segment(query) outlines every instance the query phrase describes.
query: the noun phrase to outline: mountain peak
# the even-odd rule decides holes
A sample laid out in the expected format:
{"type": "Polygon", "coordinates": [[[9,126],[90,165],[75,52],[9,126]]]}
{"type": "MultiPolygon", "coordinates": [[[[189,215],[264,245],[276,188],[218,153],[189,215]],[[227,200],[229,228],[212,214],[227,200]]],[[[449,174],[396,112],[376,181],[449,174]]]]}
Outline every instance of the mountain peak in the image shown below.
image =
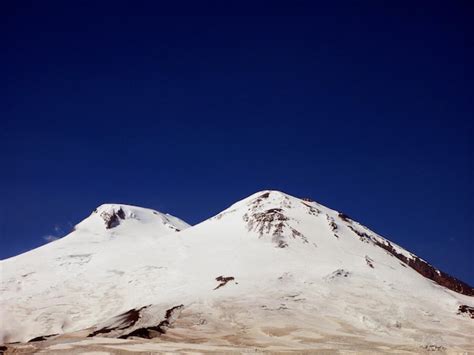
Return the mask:
{"type": "Polygon", "coordinates": [[[261,190],[235,203],[222,212],[225,213],[231,211],[235,211],[241,209],[245,209],[250,206],[254,206],[258,205],[265,206],[269,208],[280,208],[287,209],[297,205],[301,202],[305,202],[307,204],[316,205],[320,205],[313,200],[308,198],[301,199],[278,190],[261,190]]]}
{"type": "Polygon", "coordinates": [[[180,231],[189,227],[190,225],[180,219],[169,214],[160,212],[155,210],[126,204],[109,203],[101,205],[94,210],[90,216],[75,226],[75,230],[97,231],[102,230],[120,230],[124,231],[132,229],[138,226],[153,228],[159,229],[164,227],[171,230],[180,231]]]}
{"type": "Polygon", "coordinates": [[[253,194],[246,198],[234,204],[219,214],[215,218],[220,219],[226,216],[231,216],[239,218],[249,233],[258,239],[270,241],[278,248],[302,249],[307,252],[314,247],[324,251],[324,254],[352,263],[352,257],[357,251],[369,267],[374,268],[374,259],[371,255],[383,253],[398,261],[399,265],[410,268],[426,278],[453,291],[470,296],[474,296],[474,288],[463,282],[437,269],[422,259],[374,232],[349,217],[345,214],[326,207],[308,198],[301,199],[276,190],[264,190],[253,194]]]}
{"type": "Polygon", "coordinates": [[[328,224],[334,219],[327,214],[338,214],[336,212],[324,207],[309,199],[300,199],[280,191],[274,190],[263,190],[253,194],[234,204],[216,216],[215,219],[220,219],[226,216],[233,216],[237,215],[244,223],[247,230],[252,233],[256,233],[259,239],[270,239],[278,248],[285,248],[295,242],[308,244],[309,240],[300,229],[299,223],[320,214],[325,214],[328,224]]]}
{"type": "MultiPolygon", "coordinates": [[[[172,330],[171,323],[187,328],[174,334],[194,333],[196,339],[214,332],[225,337],[238,331],[225,319],[236,319],[235,324],[243,325],[249,337],[256,324],[263,329],[259,334],[272,334],[275,320],[283,327],[289,327],[307,332],[306,326],[328,336],[340,335],[343,329],[351,329],[347,336],[353,339],[355,335],[362,337],[371,332],[382,341],[387,333],[403,345],[408,340],[416,342],[424,336],[426,328],[412,325],[419,319],[425,319],[439,336],[448,329],[474,329],[468,316],[474,305],[470,296],[474,295],[472,287],[438,270],[420,258],[345,215],[306,198],[300,199],[277,190],[263,190],[244,198],[212,218],[192,227],[175,217],[154,210],[123,204],[105,204],[100,206],[69,235],[56,242],[2,262],[2,306],[8,316],[6,341],[25,341],[50,335],[82,331],[89,336],[120,337],[155,337],[172,330]],[[333,330],[320,324],[336,324],[333,330]]],[[[444,338],[447,344],[454,338],[451,333],[444,338]]]]}

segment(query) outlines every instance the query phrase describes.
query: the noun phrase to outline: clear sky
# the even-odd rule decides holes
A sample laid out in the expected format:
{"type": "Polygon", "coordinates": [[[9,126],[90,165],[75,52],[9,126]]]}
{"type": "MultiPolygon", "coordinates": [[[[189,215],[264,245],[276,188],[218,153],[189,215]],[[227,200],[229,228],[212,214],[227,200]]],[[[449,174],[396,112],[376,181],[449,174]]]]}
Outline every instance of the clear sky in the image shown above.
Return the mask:
{"type": "Polygon", "coordinates": [[[48,1],[2,1],[1,10],[0,203],[0,259],[12,256],[45,243],[45,239],[65,234],[97,206],[107,202],[135,204],[174,214],[193,224],[210,217],[237,200],[262,189],[278,189],[296,196],[308,197],[347,214],[456,277],[474,285],[473,260],[473,157],[474,7],[471,1],[283,1],[48,1]]]}

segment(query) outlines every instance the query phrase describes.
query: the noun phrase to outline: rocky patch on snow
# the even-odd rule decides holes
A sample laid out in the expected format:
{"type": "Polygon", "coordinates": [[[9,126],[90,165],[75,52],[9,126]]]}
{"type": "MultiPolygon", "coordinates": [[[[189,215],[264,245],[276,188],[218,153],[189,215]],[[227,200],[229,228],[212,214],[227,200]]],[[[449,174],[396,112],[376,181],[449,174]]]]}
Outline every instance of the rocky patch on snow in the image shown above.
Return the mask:
{"type": "Polygon", "coordinates": [[[335,219],[330,216],[326,214],[326,217],[328,221],[330,227],[333,232],[337,231],[338,227],[334,220],[335,219]]]}
{"type": "Polygon", "coordinates": [[[279,306],[275,307],[270,307],[266,305],[262,305],[261,308],[265,311],[278,311],[287,310],[289,309],[286,305],[285,303],[281,303],[279,306]]]}
{"type": "Polygon", "coordinates": [[[326,213],[326,218],[329,224],[329,226],[332,232],[334,237],[339,238],[339,236],[336,232],[338,231],[338,226],[335,222],[333,217],[332,217],[327,214],[326,213]]]}
{"type": "Polygon", "coordinates": [[[283,221],[284,222],[290,220],[282,213],[282,209],[278,208],[274,208],[263,211],[265,212],[254,212],[250,217],[247,215],[244,216],[244,221],[247,221],[248,229],[258,232],[260,236],[267,234],[274,228],[276,233],[281,233],[284,225],[283,221]]]}
{"type": "Polygon", "coordinates": [[[324,278],[326,281],[330,281],[341,278],[346,278],[350,276],[352,274],[348,271],[343,269],[338,269],[328,275],[324,278]]]}
{"type": "Polygon", "coordinates": [[[145,306],[138,309],[132,309],[124,313],[119,315],[112,321],[112,325],[109,325],[105,327],[98,329],[87,336],[92,337],[102,334],[110,333],[113,331],[122,331],[130,328],[134,326],[141,317],[141,312],[145,309],[150,306],[145,306]]]}
{"type": "Polygon", "coordinates": [[[366,243],[370,243],[373,242],[372,239],[373,238],[366,233],[361,231],[360,231],[352,226],[350,225],[347,227],[353,231],[353,232],[359,236],[359,240],[366,243]]]}
{"type": "Polygon", "coordinates": [[[425,345],[421,346],[421,350],[422,349],[426,351],[433,352],[444,352],[446,349],[446,347],[440,345],[428,344],[429,345],[425,345]]]}
{"type": "Polygon", "coordinates": [[[463,314],[473,319],[474,319],[474,307],[469,306],[465,305],[460,305],[458,309],[457,315],[462,314],[463,314]]]}
{"type": "Polygon", "coordinates": [[[435,268],[428,263],[414,255],[407,256],[397,251],[397,250],[389,241],[382,238],[378,238],[361,231],[352,225],[348,225],[349,229],[359,236],[360,241],[373,244],[385,250],[390,255],[395,257],[401,261],[403,267],[407,265],[425,277],[443,286],[456,292],[470,296],[474,296],[474,288],[463,282],[435,268]]]}
{"type": "Polygon", "coordinates": [[[300,297],[301,293],[296,293],[294,294],[285,295],[279,298],[282,299],[280,300],[295,302],[301,302],[306,300],[306,298],[300,297]]]}
{"type": "Polygon", "coordinates": [[[227,277],[222,276],[218,276],[217,278],[216,276],[216,281],[221,282],[213,289],[215,290],[219,289],[221,287],[225,286],[229,281],[233,281],[234,279],[235,278],[231,276],[227,277]]]}
{"type": "Polygon", "coordinates": [[[52,337],[54,337],[58,335],[59,334],[49,334],[51,335],[39,336],[29,340],[28,343],[43,341],[44,341],[52,337]]]}
{"type": "MultiPolygon", "coordinates": [[[[265,208],[264,200],[270,198],[270,193],[266,192],[254,200],[250,203],[248,212],[243,215],[243,219],[246,224],[249,231],[257,232],[260,238],[266,235],[272,235],[272,241],[280,248],[284,248],[288,247],[287,237],[300,240],[304,243],[308,243],[308,239],[299,231],[291,226],[290,223],[291,219],[285,214],[285,208],[291,208],[291,203],[286,196],[278,203],[278,207],[274,207],[274,202],[272,208],[265,208]]],[[[314,213],[318,212],[313,208],[314,213]]]]}
{"type": "Polygon", "coordinates": [[[365,258],[366,262],[369,267],[374,268],[373,261],[369,256],[365,256],[365,258]]]}
{"type": "Polygon", "coordinates": [[[304,202],[301,203],[308,209],[308,213],[311,215],[316,216],[321,212],[320,210],[304,202]]]}
{"type": "Polygon", "coordinates": [[[86,264],[91,261],[92,255],[93,254],[70,254],[72,255],[68,255],[56,258],[59,267],[63,267],[80,266],[86,264]]]}
{"type": "Polygon", "coordinates": [[[173,307],[165,311],[164,318],[158,305],[149,305],[138,308],[132,309],[108,320],[100,326],[94,331],[87,336],[89,337],[103,337],[125,339],[136,337],[148,339],[154,338],[166,333],[166,331],[174,322],[178,318],[181,311],[184,306],[182,304],[173,307]]]}
{"type": "Polygon", "coordinates": [[[339,212],[338,215],[338,217],[342,220],[347,223],[352,223],[352,219],[347,215],[341,212],[339,212]]]}
{"type": "Polygon", "coordinates": [[[373,242],[378,246],[382,248],[406,264],[425,277],[451,290],[469,296],[474,296],[474,288],[463,282],[435,268],[425,261],[415,256],[410,258],[396,251],[396,250],[389,241],[382,242],[373,238],[373,242]]]}
{"type": "Polygon", "coordinates": [[[175,306],[167,310],[164,318],[158,325],[154,326],[148,326],[139,328],[127,334],[125,334],[119,337],[121,339],[127,339],[131,337],[138,337],[142,338],[149,339],[155,338],[161,335],[166,333],[167,329],[170,328],[179,316],[184,305],[180,304],[182,305],[175,306]]]}
{"type": "Polygon", "coordinates": [[[120,220],[124,220],[126,218],[124,210],[120,207],[116,212],[113,208],[111,211],[103,211],[100,215],[100,217],[104,220],[106,227],[106,229],[110,229],[116,227],[120,224],[120,220]]]}

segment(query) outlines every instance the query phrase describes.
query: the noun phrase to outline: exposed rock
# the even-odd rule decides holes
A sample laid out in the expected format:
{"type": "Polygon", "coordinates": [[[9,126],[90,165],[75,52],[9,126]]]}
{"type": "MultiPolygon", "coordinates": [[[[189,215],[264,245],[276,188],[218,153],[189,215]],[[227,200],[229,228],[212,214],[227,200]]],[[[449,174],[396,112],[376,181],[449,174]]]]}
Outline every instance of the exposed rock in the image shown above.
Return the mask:
{"type": "Polygon", "coordinates": [[[124,220],[126,218],[125,213],[122,208],[120,208],[116,211],[113,210],[110,214],[110,212],[105,211],[100,214],[101,218],[105,221],[106,229],[110,229],[115,227],[119,225],[120,224],[120,220],[124,220]]]}
{"type": "Polygon", "coordinates": [[[474,296],[474,288],[463,282],[435,268],[431,265],[423,260],[415,256],[409,257],[397,252],[396,250],[389,241],[383,241],[357,229],[350,225],[347,227],[358,235],[360,240],[367,243],[372,243],[384,249],[391,255],[397,258],[405,264],[401,265],[406,267],[407,265],[425,277],[443,286],[456,292],[470,296],[474,296]]]}
{"type": "Polygon", "coordinates": [[[316,216],[320,213],[322,212],[318,209],[306,203],[303,202],[301,203],[309,209],[309,214],[312,215],[316,216]]]}
{"type": "Polygon", "coordinates": [[[256,230],[261,236],[265,233],[269,233],[273,226],[277,227],[279,222],[288,220],[288,217],[282,214],[282,209],[277,208],[273,208],[266,211],[265,212],[255,213],[251,216],[253,217],[248,220],[248,230],[256,230]]]}
{"type": "Polygon", "coordinates": [[[124,330],[133,327],[138,320],[139,320],[141,316],[141,312],[149,306],[145,306],[138,309],[132,309],[116,317],[117,325],[113,327],[106,327],[99,329],[88,335],[88,337],[93,337],[99,334],[104,334],[109,333],[116,330],[124,330]]]}
{"type": "Polygon", "coordinates": [[[52,335],[39,336],[29,340],[28,343],[33,342],[37,342],[46,340],[51,337],[59,335],[57,334],[50,334],[52,335]]]}
{"type": "Polygon", "coordinates": [[[460,305],[458,309],[457,315],[458,314],[463,314],[463,313],[470,317],[470,318],[474,319],[474,307],[469,306],[465,305],[460,305]]]}
{"type": "Polygon", "coordinates": [[[359,240],[365,242],[365,243],[369,243],[372,242],[372,238],[367,233],[363,232],[362,232],[358,230],[352,226],[349,225],[348,228],[352,230],[353,232],[359,236],[359,240]]]}
{"type": "Polygon", "coordinates": [[[427,351],[436,351],[436,352],[440,351],[444,351],[447,349],[443,346],[430,344],[431,345],[425,345],[421,347],[423,349],[427,351]]]}
{"type": "Polygon", "coordinates": [[[335,223],[333,218],[326,214],[326,217],[329,223],[329,225],[332,231],[335,232],[338,228],[337,224],[335,223]]]}
{"type": "Polygon", "coordinates": [[[339,212],[338,215],[339,218],[346,222],[351,223],[352,223],[352,219],[347,215],[341,212],[339,212]]]}
{"type": "Polygon", "coordinates": [[[338,229],[338,225],[335,222],[333,217],[330,217],[330,216],[326,214],[327,219],[329,223],[329,226],[332,232],[333,232],[334,238],[335,236],[338,240],[339,239],[339,235],[335,233],[338,229]]]}
{"type": "Polygon", "coordinates": [[[300,232],[293,228],[289,228],[291,229],[293,239],[300,238],[303,242],[304,243],[309,243],[306,237],[300,232]]]}
{"type": "Polygon", "coordinates": [[[149,327],[145,327],[139,328],[127,334],[123,335],[118,338],[122,339],[126,339],[130,337],[139,337],[143,338],[150,339],[154,338],[166,333],[167,330],[174,322],[179,316],[184,305],[182,304],[171,308],[166,311],[164,320],[159,323],[158,325],[149,327]]]}
{"type": "Polygon", "coordinates": [[[384,243],[375,239],[372,239],[376,245],[384,249],[392,255],[399,259],[425,277],[449,289],[462,294],[470,296],[474,296],[474,288],[466,283],[455,278],[435,268],[431,265],[423,260],[415,256],[410,258],[400,253],[399,254],[388,240],[384,243]]]}
{"type": "Polygon", "coordinates": [[[119,208],[119,209],[116,213],[118,217],[119,218],[123,220],[124,218],[125,220],[125,214],[122,208],[119,208]]]}
{"type": "Polygon", "coordinates": [[[278,243],[277,246],[279,248],[284,248],[288,247],[288,245],[285,241],[281,240],[280,240],[276,243],[278,243]]]}
{"type": "MultiPolygon", "coordinates": [[[[272,241],[280,248],[285,248],[289,246],[285,238],[290,236],[294,239],[301,239],[304,243],[308,243],[307,238],[300,232],[292,227],[288,222],[290,219],[284,214],[284,210],[281,208],[273,208],[267,209],[261,212],[263,206],[260,205],[261,198],[258,198],[252,202],[249,212],[244,214],[243,219],[247,224],[248,231],[254,231],[258,233],[260,237],[270,234],[272,235],[272,241]]],[[[284,200],[281,205],[285,205],[284,200]]],[[[266,192],[263,196],[268,194],[266,192]]]]}
{"type": "Polygon", "coordinates": [[[325,280],[329,281],[334,280],[338,278],[345,277],[346,279],[349,275],[350,277],[350,272],[346,270],[342,269],[337,269],[337,270],[326,276],[325,275],[325,280]]]}
{"type": "Polygon", "coordinates": [[[370,257],[366,255],[365,258],[366,262],[369,267],[374,268],[373,261],[370,257]]]}
{"type": "Polygon", "coordinates": [[[218,276],[215,280],[220,282],[220,284],[213,289],[216,290],[220,288],[221,287],[225,286],[229,281],[233,281],[234,279],[234,277],[230,276],[231,277],[218,276]]]}

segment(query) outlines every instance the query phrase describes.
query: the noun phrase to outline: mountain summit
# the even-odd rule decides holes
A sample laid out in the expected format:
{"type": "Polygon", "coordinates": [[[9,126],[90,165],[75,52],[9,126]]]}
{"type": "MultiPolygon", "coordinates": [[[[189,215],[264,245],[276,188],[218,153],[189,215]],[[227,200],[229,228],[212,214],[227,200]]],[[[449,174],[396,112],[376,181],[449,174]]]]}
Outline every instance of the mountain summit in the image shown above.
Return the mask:
{"type": "Polygon", "coordinates": [[[55,349],[71,350],[74,345],[62,349],[58,344],[67,337],[91,342],[106,338],[120,338],[119,349],[131,349],[139,343],[143,351],[161,351],[182,349],[171,344],[199,344],[208,350],[223,351],[258,347],[268,350],[370,349],[382,352],[392,349],[438,349],[473,350],[474,318],[473,288],[433,267],[427,262],[343,214],[308,199],[301,199],[276,191],[267,190],[256,193],[236,203],[217,215],[195,226],[190,226],[178,218],[152,210],[119,204],[102,205],[65,237],[24,254],[1,261],[2,343],[34,341],[35,346],[50,352],[55,349]]]}

